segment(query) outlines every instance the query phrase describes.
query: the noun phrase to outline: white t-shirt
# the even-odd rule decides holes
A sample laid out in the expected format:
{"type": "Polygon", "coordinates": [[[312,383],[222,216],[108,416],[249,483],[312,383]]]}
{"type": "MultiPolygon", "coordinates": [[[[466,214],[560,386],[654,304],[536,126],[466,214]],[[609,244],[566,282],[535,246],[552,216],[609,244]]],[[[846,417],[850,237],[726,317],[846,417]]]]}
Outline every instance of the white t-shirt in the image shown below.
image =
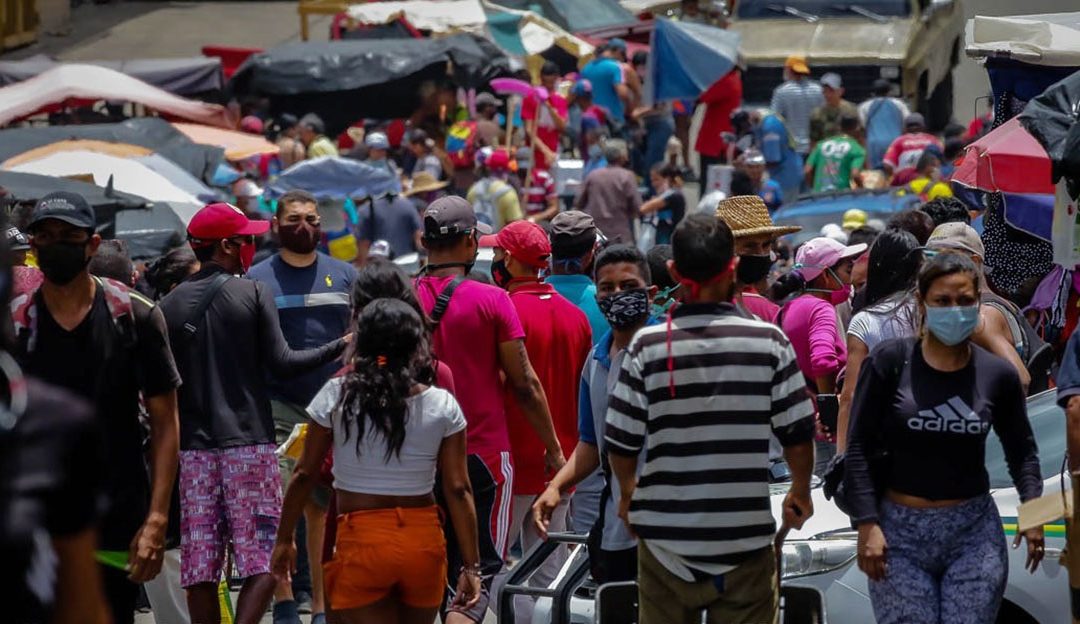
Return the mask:
{"type": "Polygon", "coordinates": [[[348,439],[342,420],[342,410],[336,409],[344,378],[334,378],[325,384],[309,405],[308,412],[314,423],[333,430],[334,474],[334,488],[351,492],[397,496],[415,496],[429,494],[433,490],[439,452],[443,439],[465,430],[466,421],[457,401],[444,390],[432,386],[408,399],[404,441],[399,453],[386,456],[387,446],[385,438],[366,423],[364,435],[357,450],[357,426],[355,416],[351,415],[348,439]]]}
{"type": "Polygon", "coordinates": [[[913,336],[916,330],[914,297],[907,292],[888,297],[877,303],[862,310],[853,317],[846,333],[861,340],[870,351],[880,343],[888,340],[913,336]]]}

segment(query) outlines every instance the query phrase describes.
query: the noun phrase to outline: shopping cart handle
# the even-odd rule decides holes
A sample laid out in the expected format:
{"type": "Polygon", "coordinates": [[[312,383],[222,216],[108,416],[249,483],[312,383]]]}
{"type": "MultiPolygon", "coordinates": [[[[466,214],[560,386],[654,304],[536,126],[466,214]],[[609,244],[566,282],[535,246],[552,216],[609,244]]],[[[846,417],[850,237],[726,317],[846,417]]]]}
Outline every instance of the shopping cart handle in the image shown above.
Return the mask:
{"type": "Polygon", "coordinates": [[[587,534],[563,533],[549,533],[547,539],[536,544],[511,571],[500,593],[499,600],[499,622],[511,623],[515,621],[514,617],[513,600],[515,596],[545,597],[552,598],[551,624],[569,624],[569,601],[575,589],[589,572],[589,561],[587,556],[579,556],[568,571],[554,588],[546,587],[532,587],[526,584],[529,578],[557,549],[565,544],[586,545],[588,538],[587,534]]]}

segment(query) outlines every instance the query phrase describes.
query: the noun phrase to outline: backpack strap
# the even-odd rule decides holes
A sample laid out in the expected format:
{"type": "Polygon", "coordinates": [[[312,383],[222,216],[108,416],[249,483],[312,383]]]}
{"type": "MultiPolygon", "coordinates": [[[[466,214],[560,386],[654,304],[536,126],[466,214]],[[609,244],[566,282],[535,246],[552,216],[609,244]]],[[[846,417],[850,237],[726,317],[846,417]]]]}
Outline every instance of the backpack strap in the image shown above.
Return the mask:
{"type": "Polygon", "coordinates": [[[204,292],[196,307],[183,325],[185,336],[189,341],[193,339],[197,333],[207,310],[214,299],[226,282],[230,280],[232,276],[224,272],[220,272],[211,281],[208,287],[204,292]]]}
{"type": "Polygon", "coordinates": [[[1006,302],[998,300],[992,297],[984,297],[981,303],[988,305],[998,311],[1003,316],[1007,323],[1012,337],[1012,341],[1018,354],[1025,362],[1029,354],[1027,353],[1026,336],[1018,321],[1014,312],[1006,302]]]}
{"type": "Polygon", "coordinates": [[[458,286],[465,280],[465,276],[460,275],[453,278],[442,290],[437,297],[435,304],[430,315],[432,323],[432,334],[436,331],[442,318],[445,314],[448,308],[451,299],[458,286]]]}

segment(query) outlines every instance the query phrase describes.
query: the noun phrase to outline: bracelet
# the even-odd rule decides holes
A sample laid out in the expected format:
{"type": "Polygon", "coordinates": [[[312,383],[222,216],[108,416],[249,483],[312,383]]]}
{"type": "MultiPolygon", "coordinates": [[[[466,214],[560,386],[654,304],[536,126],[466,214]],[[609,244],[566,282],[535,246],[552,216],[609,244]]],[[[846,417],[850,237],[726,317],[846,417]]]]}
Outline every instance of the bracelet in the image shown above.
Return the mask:
{"type": "Polygon", "coordinates": [[[478,578],[482,578],[481,567],[481,563],[477,563],[472,565],[466,566],[462,566],[459,573],[469,575],[478,578]]]}

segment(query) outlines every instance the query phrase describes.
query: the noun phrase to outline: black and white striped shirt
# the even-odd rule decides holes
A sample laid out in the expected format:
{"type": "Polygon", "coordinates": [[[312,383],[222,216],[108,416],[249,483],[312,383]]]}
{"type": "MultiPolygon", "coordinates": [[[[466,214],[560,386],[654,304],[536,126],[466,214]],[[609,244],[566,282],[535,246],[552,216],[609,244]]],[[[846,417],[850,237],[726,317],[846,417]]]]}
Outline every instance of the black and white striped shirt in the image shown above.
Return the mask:
{"type": "Polygon", "coordinates": [[[631,525],[653,554],[674,573],[690,581],[694,572],[718,576],[732,569],[751,554],[771,544],[775,531],[769,496],[769,439],[772,432],[784,446],[811,441],[814,433],[814,410],[789,340],[775,325],[743,317],[731,304],[689,304],[676,309],[671,322],[641,329],[630,344],[607,412],[605,437],[609,452],[635,457],[646,446],[646,459],[630,507],[631,525]]]}

